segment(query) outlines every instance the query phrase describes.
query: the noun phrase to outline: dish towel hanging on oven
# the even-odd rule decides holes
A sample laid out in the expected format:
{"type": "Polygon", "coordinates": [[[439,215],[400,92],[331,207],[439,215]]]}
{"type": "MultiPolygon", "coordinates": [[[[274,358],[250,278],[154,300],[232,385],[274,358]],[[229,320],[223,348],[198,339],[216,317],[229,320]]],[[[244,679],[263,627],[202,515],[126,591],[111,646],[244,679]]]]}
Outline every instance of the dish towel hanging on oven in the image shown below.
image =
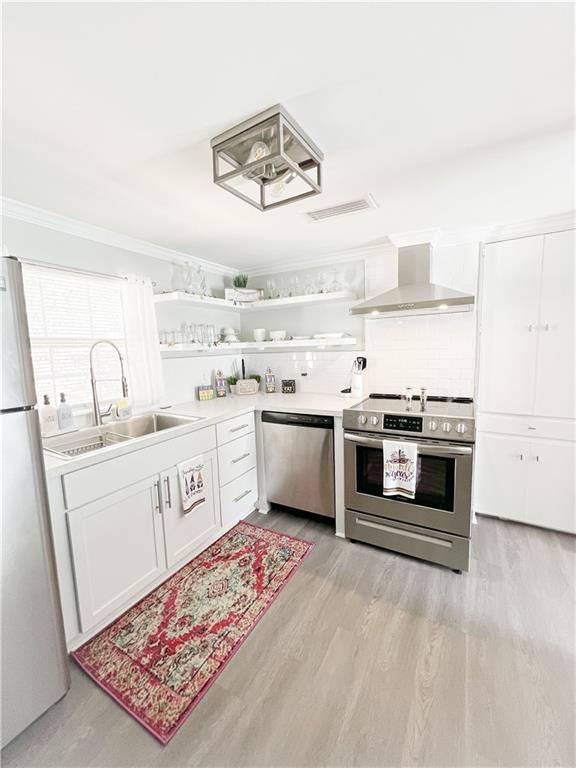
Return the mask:
{"type": "Polygon", "coordinates": [[[417,475],[417,444],[412,442],[383,440],[383,496],[390,496],[399,495],[411,499],[415,499],[417,475]]]}
{"type": "Polygon", "coordinates": [[[183,514],[187,515],[193,510],[204,504],[206,500],[205,483],[205,467],[203,455],[199,455],[194,458],[177,465],[182,502],[183,514]]]}

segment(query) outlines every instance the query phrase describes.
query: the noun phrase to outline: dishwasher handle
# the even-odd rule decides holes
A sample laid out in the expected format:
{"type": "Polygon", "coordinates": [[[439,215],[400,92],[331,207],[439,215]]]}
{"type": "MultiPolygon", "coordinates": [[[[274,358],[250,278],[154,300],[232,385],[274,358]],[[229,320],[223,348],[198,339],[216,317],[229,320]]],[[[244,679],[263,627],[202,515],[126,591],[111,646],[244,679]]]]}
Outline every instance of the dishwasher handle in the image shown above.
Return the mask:
{"type": "Polygon", "coordinates": [[[275,412],[263,411],[261,417],[263,423],[268,423],[282,425],[296,426],[328,429],[333,431],[334,425],[334,418],[330,416],[311,414],[304,414],[284,412],[275,412]]]}

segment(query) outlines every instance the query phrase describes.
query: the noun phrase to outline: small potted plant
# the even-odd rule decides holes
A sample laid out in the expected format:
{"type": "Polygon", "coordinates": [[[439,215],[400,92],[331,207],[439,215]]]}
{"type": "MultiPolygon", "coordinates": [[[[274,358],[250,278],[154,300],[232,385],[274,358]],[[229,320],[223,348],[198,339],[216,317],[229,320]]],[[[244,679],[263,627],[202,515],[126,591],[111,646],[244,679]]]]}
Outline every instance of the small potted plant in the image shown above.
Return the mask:
{"type": "Polygon", "coordinates": [[[239,273],[232,279],[233,288],[225,288],[225,298],[238,303],[251,302],[258,301],[261,297],[262,291],[258,289],[247,288],[249,277],[245,274],[239,273]]]}
{"type": "Polygon", "coordinates": [[[248,275],[240,273],[233,277],[233,286],[237,289],[244,289],[247,287],[248,279],[249,279],[248,275]]]}

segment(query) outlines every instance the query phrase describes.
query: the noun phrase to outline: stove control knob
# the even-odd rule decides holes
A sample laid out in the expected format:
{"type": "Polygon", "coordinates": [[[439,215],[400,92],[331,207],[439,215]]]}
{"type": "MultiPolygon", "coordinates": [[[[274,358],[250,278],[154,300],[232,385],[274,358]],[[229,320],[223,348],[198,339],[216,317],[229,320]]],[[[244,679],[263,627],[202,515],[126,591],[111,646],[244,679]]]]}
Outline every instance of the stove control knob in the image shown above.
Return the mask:
{"type": "Polygon", "coordinates": [[[438,425],[436,421],[432,420],[428,423],[428,426],[429,430],[433,432],[437,430],[438,429],[438,425]]]}
{"type": "Polygon", "coordinates": [[[378,416],[372,416],[370,419],[371,424],[375,426],[378,426],[380,421],[378,416]]]}
{"type": "Polygon", "coordinates": [[[442,426],[443,431],[447,433],[448,433],[451,431],[452,427],[452,425],[448,422],[444,422],[442,426]]]}
{"type": "Polygon", "coordinates": [[[360,425],[364,425],[367,423],[367,419],[366,415],[362,414],[358,416],[358,422],[360,425]]]}
{"type": "Polygon", "coordinates": [[[467,428],[466,424],[462,423],[459,423],[456,428],[456,432],[460,435],[462,435],[466,433],[467,432],[467,428]]]}

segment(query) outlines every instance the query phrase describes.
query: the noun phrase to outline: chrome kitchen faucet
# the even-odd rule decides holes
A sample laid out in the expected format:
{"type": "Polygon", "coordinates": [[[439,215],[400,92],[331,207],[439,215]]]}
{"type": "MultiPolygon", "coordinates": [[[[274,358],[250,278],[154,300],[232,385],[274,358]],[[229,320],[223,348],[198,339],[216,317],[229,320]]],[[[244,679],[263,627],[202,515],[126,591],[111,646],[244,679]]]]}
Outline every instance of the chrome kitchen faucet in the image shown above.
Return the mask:
{"type": "Polygon", "coordinates": [[[94,421],[96,427],[102,424],[102,418],[111,414],[112,410],[112,402],[105,413],[101,413],[99,403],[97,391],[97,381],[95,377],[94,369],[93,352],[96,346],[100,344],[109,344],[116,352],[120,362],[122,391],[123,397],[127,399],[128,393],[128,387],[124,367],[123,358],[117,346],[112,342],[108,340],[99,340],[92,345],[89,355],[90,363],[90,370],[94,421]]]}

